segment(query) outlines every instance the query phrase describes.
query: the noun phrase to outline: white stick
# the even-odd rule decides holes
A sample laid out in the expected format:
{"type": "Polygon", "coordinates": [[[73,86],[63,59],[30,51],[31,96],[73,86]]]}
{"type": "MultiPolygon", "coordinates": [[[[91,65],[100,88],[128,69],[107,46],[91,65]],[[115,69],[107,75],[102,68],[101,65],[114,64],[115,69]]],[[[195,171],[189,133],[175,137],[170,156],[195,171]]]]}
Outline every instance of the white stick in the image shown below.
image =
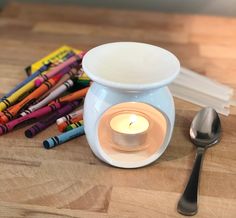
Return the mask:
{"type": "Polygon", "coordinates": [[[229,110],[229,102],[225,102],[211,96],[201,93],[194,91],[189,89],[172,83],[172,84],[169,85],[169,87],[173,95],[174,96],[190,102],[201,106],[209,106],[214,108],[218,112],[224,115],[228,116],[230,111],[229,110]]]}
{"type": "Polygon", "coordinates": [[[182,66],[180,72],[183,73],[183,74],[193,78],[196,80],[201,81],[205,83],[213,86],[217,88],[223,92],[229,93],[231,95],[233,94],[234,90],[230,87],[222,84],[218,82],[206,77],[199,74],[193,71],[183,67],[182,66]]]}
{"type": "Polygon", "coordinates": [[[228,101],[231,97],[230,93],[224,92],[218,88],[215,87],[209,84],[205,84],[205,83],[201,81],[197,81],[192,78],[187,78],[186,76],[182,76],[181,73],[173,82],[174,84],[182,86],[196,91],[197,92],[199,92],[207,94],[216,98],[218,98],[224,101],[228,101]]]}

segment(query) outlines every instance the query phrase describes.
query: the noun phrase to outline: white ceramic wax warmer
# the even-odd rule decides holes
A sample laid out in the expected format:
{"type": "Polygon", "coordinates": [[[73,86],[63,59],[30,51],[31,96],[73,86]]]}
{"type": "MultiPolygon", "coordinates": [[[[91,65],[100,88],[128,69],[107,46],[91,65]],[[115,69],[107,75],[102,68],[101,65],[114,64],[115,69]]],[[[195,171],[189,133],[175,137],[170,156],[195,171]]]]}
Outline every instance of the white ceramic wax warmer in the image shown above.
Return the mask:
{"type": "Polygon", "coordinates": [[[174,124],[175,114],[175,109],[173,99],[171,94],[166,86],[179,74],[180,66],[178,59],[171,53],[159,47],[143,43],[129,42],[116,42],[102,45],[92,49],[86,53],[83,59],[82,66],[87,75],[94,81],[85,98],[84,111],[84,119],[85,131],[88,142],[92,150],[98,158],[111,165],[124,168],[132,168],[141,167],[151,163],[160,157],[167,147],[171,138],[174,124]]]}

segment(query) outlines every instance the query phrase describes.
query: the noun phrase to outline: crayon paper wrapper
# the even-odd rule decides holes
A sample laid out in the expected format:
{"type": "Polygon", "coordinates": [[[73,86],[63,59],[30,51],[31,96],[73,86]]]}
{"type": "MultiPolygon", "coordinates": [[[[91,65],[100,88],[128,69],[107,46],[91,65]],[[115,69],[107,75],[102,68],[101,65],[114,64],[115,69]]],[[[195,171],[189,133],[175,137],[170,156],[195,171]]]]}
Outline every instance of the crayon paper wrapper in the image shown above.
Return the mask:
{"type": "MultiPolygon", "coordinates": [[[[79,50],[78,50],[71,47],[64,45],[66,46],[63,46],[46,56],[44,57],[40,60],[25,68],[25,70],[28,76],[32,75],[31,74],[39,69],[45,64],[50,62],[55,65],[59,63],[59,61],[63,59],[68,53],[73,52],[78,54],[79,53],[83,51],[79,50]]],[[[45,73],[51,69],[50,67],[48,70],[43,73],[45,73]]]]}

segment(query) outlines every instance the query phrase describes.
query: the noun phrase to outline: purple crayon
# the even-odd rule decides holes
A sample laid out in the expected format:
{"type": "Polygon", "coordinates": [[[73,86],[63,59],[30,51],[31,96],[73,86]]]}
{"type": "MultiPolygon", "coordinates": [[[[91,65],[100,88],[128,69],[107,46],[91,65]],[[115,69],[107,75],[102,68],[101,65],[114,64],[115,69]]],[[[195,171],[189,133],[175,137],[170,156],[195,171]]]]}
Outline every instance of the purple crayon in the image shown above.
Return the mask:
{"type": "Polygon", "coordinates": [[[46,106],[34,112],[23,117],[20,117],[5,124],[0,124],[0,135],[6,134],[8,132],[12,131],[18,127],[22,126],[22,125],[30,123],[28,122],[32,122],[37,121],[37,119],[41,118],[41,117],[46,115],[59,109],[64,105],[60,103],[55,103],[49,106],[46,106]]]}
{"type": "Polygon", "coordinates": [[[37,134],[51,125],[56,122],[57,119],[70,113],[76,108],[79,106],[81,101],[80,100],[76,100],[67,104],[61,108],[50,115],[46,118],[41,120],[31,127],[25,131],[25,136],[29,138],[31,138],[35,136],[37,134]]]}

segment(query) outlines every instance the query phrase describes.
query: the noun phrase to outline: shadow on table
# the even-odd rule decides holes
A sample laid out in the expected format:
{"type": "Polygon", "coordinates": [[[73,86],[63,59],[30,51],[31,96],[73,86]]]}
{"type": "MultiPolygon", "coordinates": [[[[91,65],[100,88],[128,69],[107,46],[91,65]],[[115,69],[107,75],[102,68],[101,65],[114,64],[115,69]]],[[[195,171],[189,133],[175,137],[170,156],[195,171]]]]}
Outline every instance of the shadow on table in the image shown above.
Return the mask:
{"type": "Polygon", "coordinates": [[[164,153],[160,158],[159,160],[154,163],[155,164],[156,163],[178,159],[180,159],[186,156],[187,156],[193,152],[195,148],[191,141],[190,140],[189,133],[189,129],[193,118],[192,113],[186,113],[188,114],[181,113],[180,114],[176,114],[176,120],[172,138],[170,143],[168,147],[164,153]]]}

